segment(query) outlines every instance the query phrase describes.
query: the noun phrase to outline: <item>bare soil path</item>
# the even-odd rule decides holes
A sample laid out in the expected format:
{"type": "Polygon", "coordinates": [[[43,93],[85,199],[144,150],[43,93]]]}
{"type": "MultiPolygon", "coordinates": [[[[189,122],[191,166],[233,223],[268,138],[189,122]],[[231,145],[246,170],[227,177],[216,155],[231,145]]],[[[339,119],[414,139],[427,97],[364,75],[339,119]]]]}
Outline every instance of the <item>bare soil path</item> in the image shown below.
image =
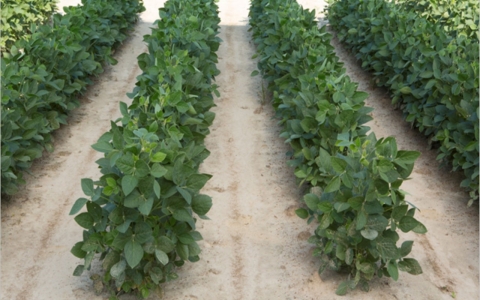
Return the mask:
{"type": "MultiPolygon", "coordinates": [[[[201,260],[196,263],[188,263],[179,270],[179,280],[164,285],[165,293],[163,299],[267,300],[286,299],[453,299],[478,299],[478,213],[475,208],[466,208],[468,196],[458,188],[459,178],[438,168],[434,151],[428,151],[425,139],[414,131],[402,120],[400,112],[392,110],[387,93],[370,86],[370,77],[359,69],[357,63],[339,45],[335,45],[349,75],[369,94],[368,105],[374,106],[372,128],[378,136],[395,135],[400,149],[417,150],[422,152],[410,181],[404,184],[404,189],[410,193],[408,200],[420,208],[419,218],[430,231],[424,236],[414,234],[404,237],[415,240],[412,256],[418,259],[425,273],[416,277],[402,273],[398,282],[386,279],[375,280],[369,293],[354,291],[346,297],[337,297],[334,292],[342,277],[333,273],[317,275],[318,262],[311,256],[311,248],[306,241],[313,229],[295,215],[301,194],[291,169],[286,166],[286,153],[289,149],[278,136],[279,132],[271,105],[264,99],[259,78],[249,76],[256,67],[256,61],[250,58],[255,52],[248,29],[248,0],[220,0],[221,34],[222,43],[218,53],[220,74],[217,78],[221,97],[216,99],[216,118],[205,144],[212,154],[201,167],[201,171],[214,175],[201,192],[213,196],[213,206],[208,215],[212,220],[199,222],[198,229],[203,235],[201,260]]],[[[139,71],[135,57],[146,50],[141,37],[148,33],[163,1],[145,0],[147,11],[143,13],[133,35],[117,53],[118,65],[109,68],[83,98],[83,104],[70,118],[69,125],[62,128],[56,136],[56,150],[34,165],[35,178],[30,178],[22,193],[2,205],[2,300],[85,299],[108,299],[108,295],[95,296],[88,272],[79,278],[71,275],[74,269],[81,261],[69,253],[71,247],[81,239],[81,229],[68,213],[74,201],[81,196],[80,179],[85,177],[98,178],[99,174],[94,161],[102,156],[89,147],[109,128],[110,120],[118,118],[118,101],[129,102],[125,94],[133,89],[139,71]]],[[[320,18],[323,1],[299,0],[306,8],[316,8],[320,18]]],[[[92,272],[99,272],[98,265],[92,272]]]]}

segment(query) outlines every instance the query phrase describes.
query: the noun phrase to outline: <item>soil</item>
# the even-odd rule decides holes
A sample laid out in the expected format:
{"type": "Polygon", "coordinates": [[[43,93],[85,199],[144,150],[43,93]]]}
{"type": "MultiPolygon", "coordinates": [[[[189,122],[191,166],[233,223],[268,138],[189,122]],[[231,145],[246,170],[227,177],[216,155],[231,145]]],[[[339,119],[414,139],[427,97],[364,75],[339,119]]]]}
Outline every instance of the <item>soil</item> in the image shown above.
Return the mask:
{"type": "MultiPolygon", "coordinates": [[[[402,187],[411,195],[406,199],[420,209],[416,216],[430,230],[426,235],[402,234],[402,238],[415,240],[411,256],[420,261],[424,274],[415,276],[401,272],[399,282],[384,278],[374,280],[369,293],[354,291],[344,298],[335,295],[336,285],[345,278],[329,271],[318,276],[318,261],[312,257],[312,248],[306,241],[313,231],[313,225],[309,226],[294,214],[302,194],[291,169],[286,166],[288,146],[278,137],[280,130],[259,78],[249,76],[256,68],[256,61],[251,59],[255,51],[248,28],[248,0],[219,0],[222,43],[218,53],[220,74],[216,79],[222,97],[216,98],[216,118],[205,144],[212,154],[201,167],[201,171],[214,175],[201,192],[213,197],[213,206],[208,215],[211,220],[199,220],[198,229],[203,235],[201,260],[196,263],[188,263],[178,271],[179,279],[164,285],[164,299],[363,299],[479,299],[479,229],[478,206],[467,208],[468,194],[459,188],[461,176],[441,168],[425,138],[403,121],[401,112],[393,110],[387,91],[372,86],[370,75],[362,71],[354,57],[333,40],[339,56],[352,80],[359,83],[359,89],[370,94],[366,104],[375,108],[373,121],[369,124],[378,137],[395,135],[399,149],[422,151],[411,177],[402,187]]],[[[141,38],[148,33],[158,15],[156,10],[165,1],[143,0],[147,8],[132,35],[116,53],[117,65],[108,67],[81,99],[82,106],[71,114],[68,124],[55,133],[55,150],[35,163],[23,191],[2,204],[2,265],[1,282],[2,300],[83,299],[108,299],[108,294],[96,295],[89,277],[101,271],[98,263],[80,277],[72,276],[73,269],[82,262],[68,252],[81,238],[82,230],[68,214],[75,200],[83,196],[80,186],[80,178],[99,178],[99,173],[95,161],[102,156],[90,147],[110,126],[110,121],[120,116],[118,101],[129,102],[125,94],[133,89],[139,70],[135,57],[147,50],[141,38]]],[[[322,19],[323,1],[301,0],[301,5],[315,10],[322,19]]],[[[121,299],[134,299],[128,295],[121,299]]],[[[63,5],[70,1],[59,1],[63,5]]]]}

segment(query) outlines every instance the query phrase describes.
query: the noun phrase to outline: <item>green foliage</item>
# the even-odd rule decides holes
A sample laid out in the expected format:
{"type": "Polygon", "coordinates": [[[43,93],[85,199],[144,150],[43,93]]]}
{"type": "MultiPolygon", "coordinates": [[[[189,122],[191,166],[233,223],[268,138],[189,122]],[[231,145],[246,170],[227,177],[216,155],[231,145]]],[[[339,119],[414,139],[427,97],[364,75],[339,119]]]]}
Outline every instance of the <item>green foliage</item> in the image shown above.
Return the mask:
{"type": "Polygon", "coordinates": [[[415,274],[421,274],[421,268],[416,260],[404,257],[410,253],[413,242],[408,240],[398,247],[399,236],[396,231],[426,233],[426,227],[414,218],[415,208],[409,208],[400,185],[411,173],[414,163],[420,152],[398,150],[394,137],[377,140],[373,133],[367,135],[369,128],[363,125],[372,118],[368,115],[373,109],[363,106],[368,94],[357,91],[357,84],[350,81],[330,44],[331,36],[324,28],[318,30],[314,11],[304,10],[295,0],[254,0],[250,9],[250,22],[259,60],[258,67],[273,94],[273,104],[284,128],[281,135],[293,148],[292,158],[288,163],[295,168],[295,174],[299,181],[311,185],[310,192],[304,196],[305,208],[298,209],[296,213],[300,218],[318,222],[318,226],[309,242],[315,245],[314,255],[321,260],[320,274],[327,268],[339,271],[346,270],[350,277],[338,287],[337,294],[342,295],[358,286],[368,291],[368,282],[375,276],[389,276],[397,280],[399,270],[415,274]]]}
{"type": "Polygon", "coordinates": [[[428,4],[423,1],[418,2],[404,1],[399,5],[383,0],[338,0],[331,3],[327,10],[330,24],[337,32],[338,38],[350,48],[361,61],[364,68],[372,72],[378,85],[387,87],[391,90],[393,103],[404,111],[405,118],[427,136],[433,145],[440,147],[437,159],[451,164],[454,170],[463,170],[465,177],[461,185],[470,191],[471,203],[478,198],[479,165],[479,44],[477,36],[478,20],[478,2],[465,1],[461,3],[447,4],[451,1],[432,2],[428,4]],[[467,5],[468,9],[456,9],[458,5],[467,5]],[[442,18],[437,14],[443,11],[442,18]]]}
{"type": "Polygon", "coordinates": [[[465,0],[461,1],[449,0],[401,0],[395,3],[403,5],[402,9],[409,11],[415,11],[420,16],[432,23],[438,23],[444,31],[455,37],[459,35],[463,35],[471,39],[478,39],[479,19],[480,12],[479,7],[479,2],[475,0],[465,0]]]}
{"type": "Polygon", "coordinates": [[[31,25],[42,25],[47,23],[56,10],[56,4],[57,0],[0,0],[0,24],[1,28],[0,47],[1,52],[9,51],[10,47],[18,40],[25,38],[31,34],[31,25]]]}
{"type": "Polygon", "coordinates": [[[103,1],[83,0],[83,6],[65,7],[66,15],[55,14],[53,18],[53,26],[46,25],[32,28],[33,33],[29,38],[17,41],[11,48],[9,53],[5,53],[1,60],[2,79],[1,83],[2,97],[1,124],[1,160],[2,164],[1,179],[1,194],[13,194],[17,192],[19,185],[23,183],[22,173],[30,168],[33,160],[42,156],[42,150],[53,151],[51,132],[59,128],[61,124],[66,124],[68,112],[79,106],[78,96],[92,82],[90,78],[103,72],[102,63],[117,63],[112,57],[112,50],[124,40],[138,18],[137,14],[145,9],[140,1],[115,0],[107,2],[103,1]]]}
{"type": "Polygon", "coordinates": [[[203,142],[216,115],[208,110],[214,106],[212,93],[219,94],[212,81],[219,72],[216,66],[218,59],[215,53],[218,49],[220,40],[217,36],[219,28],[218,8],[213,0],[198,0],[186,2],[179,0],[169,0],[160,11],[161,20],[157,21],[151,35],[145,36],[149,52],[138,56],[138,63],[143,72],[130,96],[133,100],[131,105],[120,104],[121,118],[111,124],[111,130],[100,137],[92,147],[105,155],[98,162],[102,175],[99,180],[82,179],[82,189],[87,197],[78,199],[73,206],[70,214],[77,214],[85,204],[87,211],[76,215],[75,220],[84,230],[83,240],[72,248],[72,254],[84,259],[84,263],[73,274],[78,275],[90,268],[92,259],[96,253],[100,253],[104,272],[103,281],[113,294],[136,292],[145,298],[162,283],[178,278],[175,270],[187,261],[194,262],[199,260],[200,248],[197,242],[203,238],[196,228],[196,217],[207,219],[206,215],[212,205],[211,197],[198,193],[211,176],[199,173],[199,164],[210,155],[203,142]]]}

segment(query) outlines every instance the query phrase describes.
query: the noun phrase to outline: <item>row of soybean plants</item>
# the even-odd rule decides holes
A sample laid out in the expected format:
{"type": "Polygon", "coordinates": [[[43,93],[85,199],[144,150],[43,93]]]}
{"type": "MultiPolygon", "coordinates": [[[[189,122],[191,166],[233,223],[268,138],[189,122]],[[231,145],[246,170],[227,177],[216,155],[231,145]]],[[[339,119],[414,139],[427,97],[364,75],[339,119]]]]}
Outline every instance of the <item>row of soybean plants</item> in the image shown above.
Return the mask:
{"type": "Polygon", "coordinates": [[[0,37],[0,48],[1,52],[8,52],[11,46],[18,40],[22,39],[31,34],[31,27],[33,24],[40,25],[48,23],[56,10],[56,0],[1,0],[0,3],[1,8],[0,15],[0,22],[2,33],[0,37]]]}
{"type": "Polygon", "coordinates": [[[423,270],[415,259],[406,257],[411,252],[413,241],[405,241],[398,247],[398,229],[404,232],[426,233],[426,227],[414,218],[415,208],[411,208],[405,200],[405,194],[399,187],[412,171],[415,159],[419,156],[419,152],[398,150],[395,139],[391,137],[376,140],[374,133],[367,134],[369,128],[363,125],[372,118],[367,114],[373,110],[363,105],[367,93],[357,91],[357,84],[350,80],[330,45],[331,35],[325,31],[325,27],[318,29],[314,11],[305,10],[294,0],[254,0],[250,9],[250,21],[254,42],[257,46],[258,66],[273,95],[273,104],[283,129],[281,135],[291,146],[294,152],[289,164],[295,168],[295,175],[301,182],[309,185],[311,190],[303,197],[306,207],[296,210],[298,217],[319,223],[309,242],[315,245],[314,254],[321,261],[319,273],[327,269],[349,271],[348,279],[341,283],[336,292],[341,295],[358,286],[364,290],[369,290],[368,282],[375,276],[387,276],[397,280],[400,270],[419,275],[423,270]]]}
{"type": "Polygon", "coordinates": [[[141,0],[116,0],[106,1],[82,0],[83,5],[74,7],[64,7],[65,15],[55,14],[51,25],[32,26],[32,36],[18,40],[1,59],[1,93],[1,194],[14,194],[24,182],[23,173],[29,171],[33,160],[41,157],[44,150],[53,151],[53,143],[51,133],[67,122],[67,114],[79,105],[78,97],[92,81],[92,76],[96,76],[103,72],[102,63],[116,63],[112,56],[112,50],[124,41],[138,19],[138,14],[145,9],[141,0]]]}
{"type": "Polygon", "coordinates": [[[403,110],[406,120],[416,127],[428,137],[433,146],[438,147],[439,152],[437,159],[452,166],[454,170],[462,170],[465,176],[461,186],[469,190],[471,199],[469,205],[478,198],[479,168],[479,80],[478,1],[464,1],[460,2],[442,1],[428,4],[423,1],[404,0],[397,3],[384,0],[335,0],[327,9],[329,22],[337,33],[338,37],[362,62],[362,67],[372,72],[378,85],[388,87],[392,94],[392,102],[403,110]]]}
{"type": "Polygon", "coordinates": [[[95,255],[100,253],[104,272],[102,283],[110,290],[113,299],[122,293],[135,292],[146,298],[152,291],[160,290],[160,284],[177,278],[176,268],[182,266],[186,261],[195,262],[199,260],[200,249],[197,243],[203,237],[196,229],[196,218],[209,219],[205,216],[212,204],[211,197],[198,193],[212,175],[199,173],[199,165],[210,155],[203,142],[216,115],[208,110],[214,106],[212,92],[218,95],[217,86],[212,82],[219,71],[216,66],[220,40],[217,36],[219,27],[218,8],[214,0],[168,0],[160,11],[160,19],[150,35],[145,36],[149,52],[138,56],[138,63],[143,72],[130,96],[133,100],[131,106],[120,103],[120,110],[123,117],[111,123],[111,129],[99,138],[98,142],[91,147],[105,154],[103,158],[97,161],[102,175],[97,181],[82,178],[82,189],[88,198],[78,198],[69,214],[77,214],[86,204],[86,211],[75,216],[75,220],[83,229],[83,241],[77,243],[70,252],[85,261],[75,269],[74,275],[79,275],[89,268],[95,255]]]}

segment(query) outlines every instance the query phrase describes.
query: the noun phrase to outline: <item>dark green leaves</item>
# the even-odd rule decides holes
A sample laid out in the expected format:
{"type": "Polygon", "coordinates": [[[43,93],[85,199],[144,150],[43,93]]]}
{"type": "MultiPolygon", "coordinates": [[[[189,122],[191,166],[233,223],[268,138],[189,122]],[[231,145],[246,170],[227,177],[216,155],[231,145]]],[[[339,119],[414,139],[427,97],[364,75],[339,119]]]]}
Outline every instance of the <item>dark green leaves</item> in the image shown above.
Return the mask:
{"type": "Polygon", "coordinates": [[[143,257],[144,252],[142,247],[140,243],[139,243],[134,240],[129,240],[125,245],[124,252],[126,260],[129,266],[132,268],[136,267],[140,262],[143,257]]]}
{"type": "Polygon", "coordinates": [[[128,196],[134,189],[138,184],[138,179],[135,177],[131,175],[125,175],[122,179],[121,183],[123,192],[124,192],[125,196],[128,196]]]}
{"type": "MultiPolygon", "coordinates": [[[[173,270],[187,262],[198,262],[201,250],[197,242],[203,238],[196,230],[196,218],[209,219],[206,215],[212,206],[212,198],[199,193],[211,176],[199,173],[199,166],[209,154],[203,142],[215,115],[208,110],[214,106],[213,93],[217,93],[217,86],[211,84],[218,73],[215,65],[218,59],[214,51],[219,47],[217,6],[213,2],[206,5],[203,0],[194,0],[187,3],[177,0],[168,0],[161,12],[162,17],[151,35],[144,37],[150,50],[138,58],[139,65],[143,72],[138,78],[137,86],[129,96],[132,100],[130,106],[120,103],[121,119],[111,123],[111,130],[102,135],[93,148],[105,154],[97,162],[103,175],[98,181],[82,180],[82,189],[91,199],[79,198],[70,213],[78,213],[86,203],[87,212],[79,214],[75,219],[78,224],[90,231],[84,231],[84,241],[76,244],[72,249],[73,254],[85,260],[84,268],[89,268],[95,253],[102,253],[103,268],[108,272],[104,284],[126,292],[134,291],[146,297],[159,284],[179,277],[173,270]]],[[[128,1],[128,7],[120,15],[114,10],[107,12],[120,18],[138,10],[138,1],[128,1]]],[[[87,61],[85,56],[82,63],[90,68],[97,67],[87,61]]],[[[109,33],[96,38],[102,40],[108,38],[109,33]]],[[[107,5],[118,5],[115,1],[107,5]]],[[[8,158],[1,159],[8,164],[8,158]]]]}
{"type": "Polygon", "coordinates": [[[196,196],[195,196],[192,201],[192,210],[199,215],[206,215],[210,209],[212,205],[212,200],[209,196],[200,194],[196,196]]]}

